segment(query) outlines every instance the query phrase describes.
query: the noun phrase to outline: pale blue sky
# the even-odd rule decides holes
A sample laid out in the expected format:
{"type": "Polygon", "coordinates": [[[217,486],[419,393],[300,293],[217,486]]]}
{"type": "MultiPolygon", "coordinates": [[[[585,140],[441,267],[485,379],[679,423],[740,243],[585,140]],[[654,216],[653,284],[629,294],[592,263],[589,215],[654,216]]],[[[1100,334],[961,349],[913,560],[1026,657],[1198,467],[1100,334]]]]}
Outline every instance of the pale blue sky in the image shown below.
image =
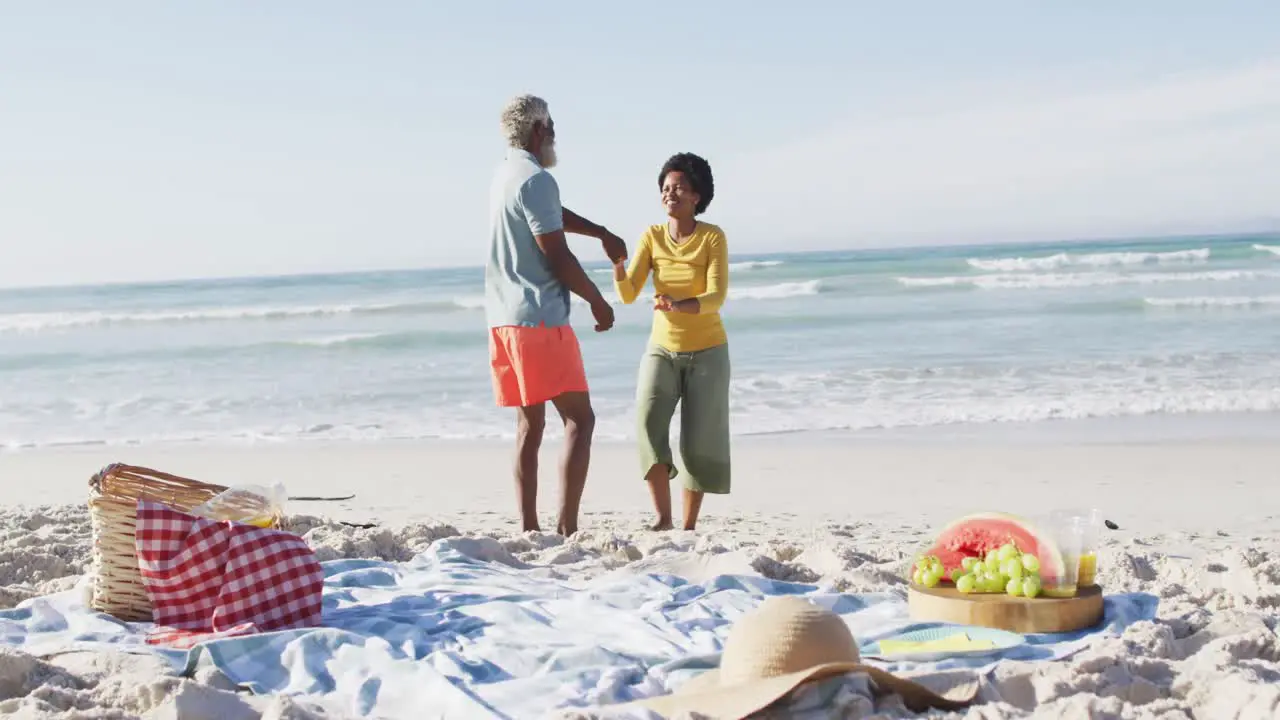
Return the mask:
{"type": "MultiPolygon", "coordinates": [[[[503,151],[496,115],[509,95],[527,91],[547,97],[557,122],[562,167],[556,170],[566,205],[630,238],[660,217],[655,174],[668,154],[688,150],[707,156],[717,173],[719,195],[707,217],[725,227],[734,252],[1135,234],[1234,228],[1280,215],[1280,4],[1269,2],[1137,1],[921,3],[787,2],[753,13],[741,2],[655,3],[551,2],[535,3],[323,2],[43,3],[0,1],[0,285],[477,264],[485,251],[487,179],[503,151]]],[[[584,239],[583,256],[595,259],[597,247],[584,239]]]]}

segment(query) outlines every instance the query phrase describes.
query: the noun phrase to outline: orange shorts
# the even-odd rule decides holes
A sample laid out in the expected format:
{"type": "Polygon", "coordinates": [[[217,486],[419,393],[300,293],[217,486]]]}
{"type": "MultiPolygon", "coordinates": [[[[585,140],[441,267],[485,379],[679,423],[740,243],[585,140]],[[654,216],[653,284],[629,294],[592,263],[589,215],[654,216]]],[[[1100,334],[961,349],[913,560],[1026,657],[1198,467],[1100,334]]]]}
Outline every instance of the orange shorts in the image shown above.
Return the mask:
{"type": "Polygon", "coordinates": [[[497,405],[504,407],[521,407],[541,404],[567,392],[588,392],[583,360],[578,340],[570,325],[551,327],[503,326],[490,329],[489,344],[493,386],[497,405]]]}

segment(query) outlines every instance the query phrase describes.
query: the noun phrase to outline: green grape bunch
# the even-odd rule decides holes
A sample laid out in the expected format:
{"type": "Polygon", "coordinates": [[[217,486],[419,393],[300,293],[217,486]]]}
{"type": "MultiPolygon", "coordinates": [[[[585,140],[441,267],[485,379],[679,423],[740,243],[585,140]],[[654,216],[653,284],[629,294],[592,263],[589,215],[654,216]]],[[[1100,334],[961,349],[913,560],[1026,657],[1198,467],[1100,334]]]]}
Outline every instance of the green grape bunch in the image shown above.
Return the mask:
{"type": "MultiPolygon", "coordinates": [[[[1040,562],[1035,555],[1023,553],[1011,542],[992,550],[982,557],[967,557],[963,559],[961,567],[952,573],[952,579],[958,592],[963,594],[980,593],[1002,593],[1015,597],[1035,598],[1041,594],[1040,562]]],[[[922,558],[917,564],[916,573],[913,579],[917,584],[927,587],[933,587],[942,574],[940,562],[936,574],[932,569],[937,559],[922,558]],[[923,581],[933,579],[932,584],[923,581]]]]}
{"type": "Polygon", "coordinates": [[[939,558],[932,555],[919,557],[915,564],[911,579],[914,584],[931,588],[937,586],[944,576],[944,568],[939,558]]]}

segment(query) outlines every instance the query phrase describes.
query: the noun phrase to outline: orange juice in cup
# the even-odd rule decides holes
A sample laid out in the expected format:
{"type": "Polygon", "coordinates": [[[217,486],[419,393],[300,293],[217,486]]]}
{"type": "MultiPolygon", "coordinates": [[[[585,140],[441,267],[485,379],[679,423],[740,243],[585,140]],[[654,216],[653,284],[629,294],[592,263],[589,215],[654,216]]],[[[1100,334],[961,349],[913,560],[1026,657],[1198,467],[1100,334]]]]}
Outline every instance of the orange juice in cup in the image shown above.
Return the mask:
{"type": "Polygon", "coordinates": [[[1097,555],[1096,550],[1091,550],[1081,553],[1078,569],[1078,576],[1077,583],[1079,587],[1090,587],[1095,584],[1097,561],[1097,555]]]}
{"type": "Polygon", "coordinates": [[[1091,587],[1096,584],[1097,558],[1100,531],[1102,526],[1101,512],[1095,508],[1076,513],[1076,517],[1082,521],[1081,551],[1078,575],[1078,586],[1083,587],[1091,587]]]}

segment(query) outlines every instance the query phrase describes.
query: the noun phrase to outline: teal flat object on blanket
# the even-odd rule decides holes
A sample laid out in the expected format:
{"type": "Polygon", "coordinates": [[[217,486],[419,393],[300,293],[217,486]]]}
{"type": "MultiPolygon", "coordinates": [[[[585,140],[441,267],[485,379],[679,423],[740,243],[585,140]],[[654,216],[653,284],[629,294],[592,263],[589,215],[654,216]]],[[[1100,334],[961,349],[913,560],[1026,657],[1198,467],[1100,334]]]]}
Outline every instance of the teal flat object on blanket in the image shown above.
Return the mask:
{"type": "Polygon", "coordinates": [[[1021,634],[986,627],[949,625],[912,631],[884,638],[860,648],[860,654],[865,657],[889,660],[934,661],[948,658],[979,657],[1000,653],[1027,643],[1021,634]]]}

